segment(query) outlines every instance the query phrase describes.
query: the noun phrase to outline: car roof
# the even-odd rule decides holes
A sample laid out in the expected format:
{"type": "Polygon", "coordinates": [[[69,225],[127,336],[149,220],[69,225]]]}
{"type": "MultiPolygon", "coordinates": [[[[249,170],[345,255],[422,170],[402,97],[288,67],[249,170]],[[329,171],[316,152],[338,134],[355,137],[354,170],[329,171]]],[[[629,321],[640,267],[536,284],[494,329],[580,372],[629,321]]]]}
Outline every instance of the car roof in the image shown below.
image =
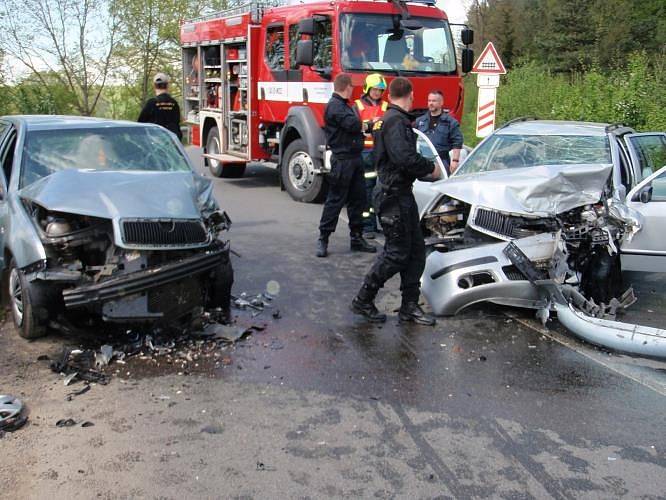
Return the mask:
{"type": "Polygon", "coordinates": [[[120,127],[154,127],[154,124],[147,124],[128,121],[114,120],[88,117],[74,116],[44,115],[13,115],[1,117],[4,119],[17,122],[27,129],[31,131],[69,129],[84,129],[97,128],[120,127]]]}
{"type": "Polygon", "coordinates": [[[605,123],[598,123],[574,121],[523,120],[510,123],[499,129],[495,133],[499,135],[574,135],[597,136],[605,136],[609,125],[605,123]]]}

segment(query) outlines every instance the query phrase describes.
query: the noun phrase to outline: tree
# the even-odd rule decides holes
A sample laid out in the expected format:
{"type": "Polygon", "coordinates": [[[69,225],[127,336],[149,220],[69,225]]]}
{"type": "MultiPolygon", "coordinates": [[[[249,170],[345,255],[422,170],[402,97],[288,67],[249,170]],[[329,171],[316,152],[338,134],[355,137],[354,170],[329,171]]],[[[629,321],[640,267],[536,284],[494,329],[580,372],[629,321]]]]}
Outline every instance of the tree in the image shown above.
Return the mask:
{"type": "Polygon", "coordinates": [[[46,76],[53,77],[76,97],[75,110],[82,115],[93,115],[107,81],[116,41],[118,22],[112,0],[4,0],[0,12],[0,44],[7,53],[22,63],[43,86],[48,86],[49,82],[46,76]]]}
{"type": "Polygon", "coordinates": [[[223,0],[206,1],[202,0],[116,0],[114,5],[115,13],[120,20],[119,31],[119,41],[116,53],[116,77],[122,80],[131,90],[131,94],[140,106],[147,98],[152,88],[152,76],[159,71],[169,74],[176,87],[180,79],[181,69],[180,26],[182,20],[199,16],[205,10],[221,10],[227,3],[223,0]]]}

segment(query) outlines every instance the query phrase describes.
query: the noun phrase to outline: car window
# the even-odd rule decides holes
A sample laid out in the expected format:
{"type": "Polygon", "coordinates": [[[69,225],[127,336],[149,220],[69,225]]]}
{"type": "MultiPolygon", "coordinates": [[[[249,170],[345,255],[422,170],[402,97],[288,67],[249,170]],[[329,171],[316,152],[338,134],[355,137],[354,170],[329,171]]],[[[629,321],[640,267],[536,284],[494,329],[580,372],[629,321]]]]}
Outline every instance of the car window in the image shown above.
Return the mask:
{"type": "Polygon", "coordinates": [[[284,26],[274,26],[269,28],[268,28],[266,36],[267,41],[265,59],[269,68],[273,70],[283,70],[284,68],[285,55],[284,38],[284,26]]]}
{"type": "Polygon", "coordinates": [[[88,170],[151,171],[190,171],[189,165],[169,133],[160,127],[118,127],[29,131],[24,142],[20,181],[21,188],[58,171],[68,169],[88,170]]]}
{"type": "Polygon", "coordinates": [[[290,69],[298,69],[298,66],[296,62],[296,52],[297,42],[299,41],[300,37],[298,29],[298,24],[292,24],[289,28],[289,65],[290,69]]]}
{"type": "Polygon", "coordinates": [[[456,173],[458,175],[488,171],[549,165],[600,164],[612,164],[611,155],[608,139],[604,136],[558,135],[508,135],[498,134],[489,138],[471,153],[469,157],[456,173]]]}
{"type": "Polygon", "coordinates": [[[626,138],[634,150],[638,158],[639,164],[637,170],[640,176],[639,181],[641,181],[657,171],[662,167],[666,165],[666,134],[651,134],[649,135],[637,135],[626,138]]]}
{"type": "Polygon", "coordinates": [[[315,23],[315,32],[312,38],[313,39],[314,51],[313,67],[318,68],[327,68],[331,67],[332,53],[332,23],[330,17],[323,17],[315,23]]]}

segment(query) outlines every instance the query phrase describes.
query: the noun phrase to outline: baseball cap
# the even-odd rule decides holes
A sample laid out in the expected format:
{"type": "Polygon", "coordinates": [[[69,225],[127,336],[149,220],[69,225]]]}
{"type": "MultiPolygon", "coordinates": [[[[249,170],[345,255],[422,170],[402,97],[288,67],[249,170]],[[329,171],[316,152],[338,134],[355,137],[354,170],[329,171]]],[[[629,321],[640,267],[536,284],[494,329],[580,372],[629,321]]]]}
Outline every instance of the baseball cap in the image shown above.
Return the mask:
{"type": "Polygon", "coordinates": [[[169,76],[164,73],[157,73],[154,78],[153,81],[154,84],[160,84],[169,83],[170,79],[169,80],[169,76]]]}

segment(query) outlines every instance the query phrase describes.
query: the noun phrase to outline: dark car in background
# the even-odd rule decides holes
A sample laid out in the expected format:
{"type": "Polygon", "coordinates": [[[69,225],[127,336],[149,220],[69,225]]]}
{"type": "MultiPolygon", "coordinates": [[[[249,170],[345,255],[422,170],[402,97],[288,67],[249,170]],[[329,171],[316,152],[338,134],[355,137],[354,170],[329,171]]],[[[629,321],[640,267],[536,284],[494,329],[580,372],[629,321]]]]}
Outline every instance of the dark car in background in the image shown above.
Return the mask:
{"type": "Polygon", "coordinates": [[[10,116],[0,118],[0,250],[0,259],[13,318],[20,336],[34,338],[44,335],[48,325],[97,321],[125,323],[168,323],[192,318],[209,306],[228,312],[233,273],[229,258],[229,242],[222,239],[231,222],[213,198],[211,182],[193,171],[183,148],[173,134],[155,125],[75,117],[39,116],[10,116]]]}

